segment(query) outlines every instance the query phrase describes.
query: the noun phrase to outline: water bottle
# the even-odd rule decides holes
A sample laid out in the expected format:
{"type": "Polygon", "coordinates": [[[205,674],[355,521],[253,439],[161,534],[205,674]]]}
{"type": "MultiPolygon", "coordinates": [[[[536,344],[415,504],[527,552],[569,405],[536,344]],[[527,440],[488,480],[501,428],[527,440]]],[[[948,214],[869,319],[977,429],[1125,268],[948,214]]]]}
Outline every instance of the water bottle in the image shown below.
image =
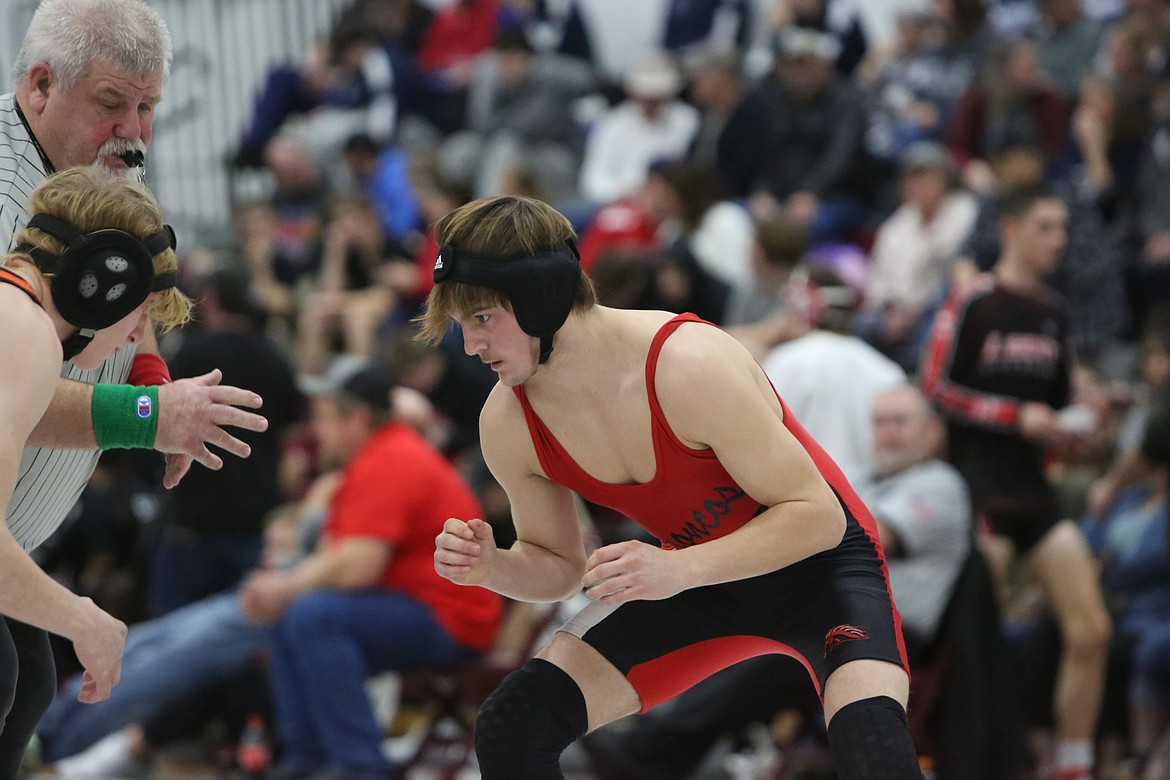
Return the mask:
{"type": "Polygon", "coordinates": [[[258,714],[253,714],[248,717],[237,746],[237,764],[247,778],[264,778],[269,767],[271,758],[266,729],[263,717],[258,714]]]}

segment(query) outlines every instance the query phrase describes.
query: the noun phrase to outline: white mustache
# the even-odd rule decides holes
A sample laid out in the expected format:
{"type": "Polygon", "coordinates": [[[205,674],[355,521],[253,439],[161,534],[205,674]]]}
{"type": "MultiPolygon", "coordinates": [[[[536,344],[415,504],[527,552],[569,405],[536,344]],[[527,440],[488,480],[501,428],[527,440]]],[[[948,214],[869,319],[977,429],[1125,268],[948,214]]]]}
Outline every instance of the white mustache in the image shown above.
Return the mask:
{"type": "Polygon", "coordinates": [[[139,183],[145,183],[146,172],[143,164],[132,168],[126,168],[108,165],[106,161],[109,156],[119,157],[126,152],[137,151],[145,157],[146,145],[141,139],[129,139],[113,138],[100,145],[93,165],[108,175],[126,178],[139,183]]]}

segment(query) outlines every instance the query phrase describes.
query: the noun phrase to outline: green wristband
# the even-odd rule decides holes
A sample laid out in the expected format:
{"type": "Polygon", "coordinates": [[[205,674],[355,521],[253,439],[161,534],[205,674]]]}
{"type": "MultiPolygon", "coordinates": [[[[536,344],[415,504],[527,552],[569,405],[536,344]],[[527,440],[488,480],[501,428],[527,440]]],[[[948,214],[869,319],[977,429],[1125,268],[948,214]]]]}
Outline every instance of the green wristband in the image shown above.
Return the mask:
{"type": "Polygon", "coordinates": [[[156,436],[158,416],[158,387],[104,384],[98,384],[94,386],[92,404],[92,419],[97,445],[103,450],[122,448],[153,449],[156,436]]]}

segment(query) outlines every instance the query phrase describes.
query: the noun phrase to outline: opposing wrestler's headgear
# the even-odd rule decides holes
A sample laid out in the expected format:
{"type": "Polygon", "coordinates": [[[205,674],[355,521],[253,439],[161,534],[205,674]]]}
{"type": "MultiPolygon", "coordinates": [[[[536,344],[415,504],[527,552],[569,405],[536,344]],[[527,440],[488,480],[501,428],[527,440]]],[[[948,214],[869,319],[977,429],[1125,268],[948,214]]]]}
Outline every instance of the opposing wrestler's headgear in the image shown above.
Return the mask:
{"type": "Polygon", "coordinates": [[[540,363],[545,363],[551,354],[553,337],[571,313],[579,287],[581,270],[579,253],[574,241],[570,239],[561,244],[527,253],[496,255],[468,251],[448,246],[441,247],[434,266],[433,277],[435,283],[452,281],[490,288],[500,292],[510,303],[518,324],[524,332],[540,340],[540,363]]]}
{"type": "Polygon", "coordinates": [[[80,329],[78,333],[63,342],[65,360],[75,356],[89,344],[97,330],[111,326],[137,309],[151,293],[166,290],[176,285],[176,272],[155,275],[154,256],[176,245],[174,232],[169,225],[142,240],[124,230],[110,229],[82,232],[64,220],[43,212],[32,216],[27,227],[37,228],[60,240],[68,249],[60,255],[24,244],[16,250],[28,254],[39,269],[52,275],[51,289],[54,305],[65,320],[80,329]]]}

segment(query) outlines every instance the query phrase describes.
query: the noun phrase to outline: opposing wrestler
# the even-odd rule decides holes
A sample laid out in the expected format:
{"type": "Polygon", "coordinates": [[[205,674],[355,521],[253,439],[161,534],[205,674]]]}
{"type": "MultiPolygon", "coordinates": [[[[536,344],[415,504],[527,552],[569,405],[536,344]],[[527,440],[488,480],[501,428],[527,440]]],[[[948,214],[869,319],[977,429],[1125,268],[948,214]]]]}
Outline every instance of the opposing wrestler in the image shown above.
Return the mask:
{"type": "Polygon", "coordinates": [[[437,225],[436,283],[423,318],[423,338],[438,340],[453,320],[462,326],[465,349],[491,366],[500,379],[480,415],[484,459],[510,498],[518,540],[509,550],[497,549],[489,524],[478,518],[451,518],[436,541],[435,568],[457,583],[483,586],[515,599],[542,602],[570,597],[583,586],[592,603],[566,624],[532,661],[504,681],[483,705],[476,726],[476,748],[484,779],[558,778],[561,751],[586,731],[634,712],[647,710],[728,664],[764,653],[787,653],[805,665],[822,695],[834,759],[841,778],[921,778],[904,714],[909,685],[898,614],[892,604],[875,522],[836,467],[789,413],[749,353],[724,332],[690,315],[618,310],[597,305],[591,285],[579,267],[572,228],[564,216],[539,201],[504,196],[473,202],[448,214],[437,225]],[[585,558],[571,491],[639,521],[663,546],[630,541],[604,547],[585,558]]]}
{"type": "MultiPolygon", "coordinates": [[[[63,358],[82,368],[93,368],[120,348],[140,340],[149,322],[165,328],[182,323],[189,316],[190,302],[175,289],[176,263],[172,231],[164,224],[157,202],[144,186],[104,175],[92,168],[74,168],[49,178],[33,192],[29,205],[33,217],[17,237],[17,248],[0,262],[0,356],[5,366],[0,405],[0,495],[11,501],[26,440],[50,403],[63,358]]],[[[104,699],[117,682],[126,627],[86,598],[77,596],[43,572],[23,548],[11,528],[4,524],[0,533],[0,741],[0,777],[15,777],[25,747],[55,690],[53,656],[46,631],[70,639],[86,675],[79,697],[83,702],[104,699]]],[[[157,427],[158,388],[129,388],[138,414],[130,426],[145,429],[157,427]]]]}

